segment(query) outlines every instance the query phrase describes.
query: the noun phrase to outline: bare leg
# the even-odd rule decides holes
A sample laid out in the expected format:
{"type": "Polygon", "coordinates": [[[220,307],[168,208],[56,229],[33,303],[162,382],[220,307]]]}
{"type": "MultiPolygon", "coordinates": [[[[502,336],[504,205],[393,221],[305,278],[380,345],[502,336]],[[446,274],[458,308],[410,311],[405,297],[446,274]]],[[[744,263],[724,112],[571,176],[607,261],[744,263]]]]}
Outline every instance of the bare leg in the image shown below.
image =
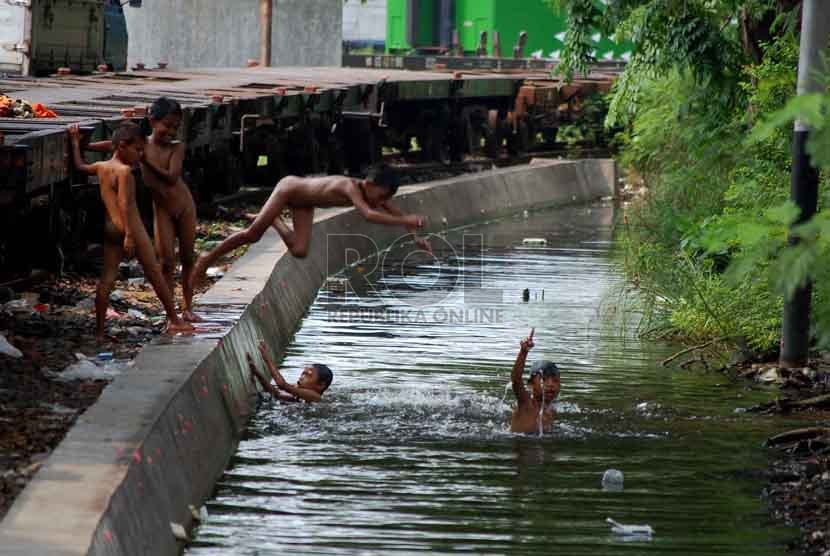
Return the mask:
{"type": "Polygon", "coordinates": [[[287,202],[285,190],[280,190],[280,184],[278,184],[252,223],[244,230],[231,235],[223,241],[212,251],[200,257],[194,266],[192,274],[190,288],[194,289],[200,285],[208,268],[216,262],[219,258],[241,246],[257,242],[280,214],[287,202]]]}
{"type": "Polygon", "coordinates": [[[150,282],[165,309],[168,321],[167,331],[171,333],[192,331],[194,327],[180,319],[176,312],[172,294],[166,283],[149,237],[142,226],[136,226],[134,237],[136,248],[136,255],[143,267],[145,275],[150,282]]]}
{"type": "Polygon", "coordinates": [[[187,210],[178,218],[176,222],[180,256],[182,264],[182,283],[183,291],[182,314],[182,319],[188,322],[200,322],[203,320],[192,312],[192,305],[193,291],[189,277],[193,270],[195,259],[194,249],[196,230],[196,224],[197,218],[195,206],[191,203],[187,210]]]}
{"type": "Polygon", "coordinates": [[[314,214],[314,208],[298,208],[293,210],[293,217],[294,229],[291,239],[291,243],[287,245],[292,255],[298,258],[305,258],[308,253],[311,239],[314,214]]]}
{"type": "Polygon", "coordinates": [[[176,231],[174,222],[170,214],[165,210],[154,203],[155,238],[155,244],[158,260],[161,266],[161,271],[167,286],[175,301],[175,287],[174,276],[176,263],[175,254],[175,241],[176,231]]]}
{"type": "Polygon", "coordinates": [[[104,245],[104,256],[102,274],[97,287],[95,304],[96,314],[96,339],[100,342],[104,340],[106,315],[109,304],[109,296],[119,271],[119,265],[123,258],[123,245],[105,240],[104,245]]]}

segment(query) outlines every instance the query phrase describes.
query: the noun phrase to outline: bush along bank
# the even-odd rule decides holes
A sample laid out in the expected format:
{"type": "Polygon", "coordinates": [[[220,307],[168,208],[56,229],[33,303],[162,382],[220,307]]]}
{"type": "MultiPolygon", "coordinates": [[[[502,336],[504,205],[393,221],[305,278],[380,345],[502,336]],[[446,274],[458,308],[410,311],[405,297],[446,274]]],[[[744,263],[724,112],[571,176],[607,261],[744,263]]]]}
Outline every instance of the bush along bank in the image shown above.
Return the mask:
{"type": "Polygon", "coordinates": [[[799,37],[788,32],[764,46],[761,61],[743,68],[732,81],[706,81],[679,68],[657,78],[643,75],[628,125],[619,138],[621,164],[628,172],[628,180],[646,192],[627,204],[620,232],[620,261],[629,282],[627,303],[634,302],[644,311],[638,330],[643,337],[681,341],[689,347],[663,363],[667,366],[707,368],[725,356],[732,363],[719,368],[733,376],[779,386],[781,396],[774,402],[750,410],[767,413],[805,412],[806,430],[790,431],[769,443],[781,456],[770,471],[769,499],[775,516],[801,526],[803,533],[799,545],[805,552],[830,555],[830,508],[823,493],[830,488],[830,389],[830,360],[823,356],[830,343],[830,217],[820,209],[827,205],[830,162],[830,94],[795,98],[799,37]],[[809,148],[812,160],[822,173],[818,215],[794,231],[802,241],[796,246],[788,245],[788,229],[799,213],[789,201],[792,123],[796,116],[810,122],[814,130],[809,148]],[[812,327],[815,351],[809,368],[786,370],[777,368],[783,300],[808,278],[814,281],[812,327]]]}

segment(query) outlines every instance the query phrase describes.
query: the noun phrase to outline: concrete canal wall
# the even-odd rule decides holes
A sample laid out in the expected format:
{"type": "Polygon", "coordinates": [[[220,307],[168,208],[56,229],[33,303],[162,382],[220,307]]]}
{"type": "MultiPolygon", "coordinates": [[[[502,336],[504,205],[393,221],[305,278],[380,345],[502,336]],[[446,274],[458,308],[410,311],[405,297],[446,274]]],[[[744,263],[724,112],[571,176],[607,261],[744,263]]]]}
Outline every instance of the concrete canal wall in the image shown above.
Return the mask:
{"type": "MultiPolygon", "coordinates": [[[[171,522],[189,527],[193,521],[188,506],[201,507],[235,450],[241,432],[255,407],[256,390],[245,365],[245,352],[255,352],[258,338],[266,339],[274,353],[283,354],[328,273],[342,269],[348,249],[368,254],[368,235],[381,249],[400,237],[401,230],[370,224],[352,209],[332,209],[317,214],[311,253],[302,261],[289,256],[273,230],[251,248],[199,302],[196,310],[208,316],[208,332],[197,338],[156,341],[142,350],[131,369],[106,388],[98,402],[82,416],[21,495],[0,526],[0,552],[5,555],[174,555],[182,549],[171,531],[171,522]]],[[[616,170],[613,161],[554,162],[502,170],[404,188],[395,199],[404,211],[424,214],[440,228],[444,218],[449,228],[526,209],[589,201],[615,194],[616,170]]]]}

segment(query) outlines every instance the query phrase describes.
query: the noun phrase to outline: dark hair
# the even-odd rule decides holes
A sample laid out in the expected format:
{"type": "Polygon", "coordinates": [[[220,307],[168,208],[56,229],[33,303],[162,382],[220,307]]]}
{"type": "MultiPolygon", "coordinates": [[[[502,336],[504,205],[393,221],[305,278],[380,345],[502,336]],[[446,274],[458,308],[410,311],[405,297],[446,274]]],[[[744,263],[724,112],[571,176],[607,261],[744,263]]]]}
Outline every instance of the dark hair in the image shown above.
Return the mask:
{"type": "Polygon", "coordinates": [[[182,115],[182,109],[179,102],[169,97],[162,96],[155,100],[151,106],[149,113],[151,119],[160,120],[169,115],[182,115]]]}
{"type": "Polygon", "coordinates": [[[321,384],[323,386],[323,390],[321,393],[328,389],[333,380],[333,373],[331,369],[327,366],[322,364],[313,364],[312,366],[317,372],[317,376],[318,384],[321,384]]]}
{"type": "Polygon", "coordinates": [[[117,148],[121,143],[132,144],[135,140],[140,139],[144,141],[145,137],[139,126],[132,122],[124,122],[116,128],[111,137],[113,149],[117,148]]]}
{"type": "Polygon", "coordinates": [[[370,169],[367,175],[367,180],[387,190],[390,197],[394,196],[396,193],[400,184],[399,178],[396,172],[391,168],[383,163],[370,169]]]}
{"type": "Polygon", "coordinates": [[[539,360],[532,366],[529,381],[531,381],[537,375],[542,375],[543,378],[550,377],[560,377],[560,371],[556,364],[547,360],[539,360]]]}

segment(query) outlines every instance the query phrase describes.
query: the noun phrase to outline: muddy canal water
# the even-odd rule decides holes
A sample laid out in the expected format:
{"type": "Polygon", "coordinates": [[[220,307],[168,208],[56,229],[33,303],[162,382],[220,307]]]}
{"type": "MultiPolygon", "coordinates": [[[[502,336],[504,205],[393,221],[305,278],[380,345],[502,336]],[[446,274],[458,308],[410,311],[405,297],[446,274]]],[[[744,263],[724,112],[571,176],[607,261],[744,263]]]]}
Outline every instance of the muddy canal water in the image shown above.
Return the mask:
{"type": "Polygon", "coordinates": [[[762,442],[775,428],[774,422],[734,412],[766,396],[729,383],[723,375],[666,370],[658,363],[673,349],[640,342],[614,320],[613,294],[621,279],[612,262],[614,211],[609,205],[539,211],[452,232],[436,246],[438,260],[391,251],[382,276],[372,260],[346,270],[361,295],[344,295],[336,283],[320,292],[284,362],[288,381],[294,381],[303,365],[321,361],[334,369],[335,380],[322,405],[263,403],[207,508],[209,515],[188,555],[357,554],[608,554],[745,555],[784,554],[793,531],[770,525],[760,493],[763,483],[756,472],[767,464],[762,442]],[[541,437],[510,434],[508,427],[513,394],[506,388],[519,340],[534,326],[537,344],[529,359],[553,359],[562,368],[562,388],[554,431],[541,437]],[[625,523],[651,525],[656,532],[650,541],[612,535],[606,517],[625,523]],[[607,468],[619,468],[626,476],[623,492],[603,491],[600,479],[607,468]],[[546,238],[547,247],[524,248],[523,238],[546,238]]]}

